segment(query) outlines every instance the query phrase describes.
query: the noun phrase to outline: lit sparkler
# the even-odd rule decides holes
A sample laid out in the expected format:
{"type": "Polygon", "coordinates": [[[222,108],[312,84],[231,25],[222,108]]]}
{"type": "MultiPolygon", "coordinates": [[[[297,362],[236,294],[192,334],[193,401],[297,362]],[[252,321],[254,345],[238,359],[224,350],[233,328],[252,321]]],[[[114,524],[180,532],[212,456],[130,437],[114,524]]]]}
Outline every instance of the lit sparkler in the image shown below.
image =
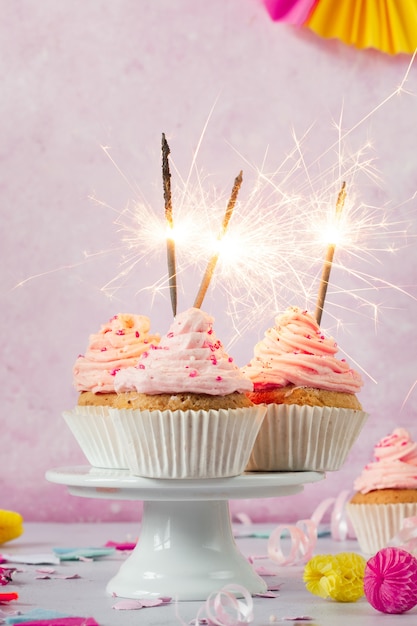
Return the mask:
{"type": "MultiPolygon", "coordinates": [[[[214,253],[210,259],[205,272],[198,292],[194,303],[194,307],[199,308],[201,307],[203,301],[213,275],[220,253],[220,249],[214,253]]],[[[221,242],[226,234],[229,222],[232,216],[238,194],[242,181],[242,170],[235,179],[230,199],[227,206],[225,214],[223,219],[221,231],[218,237],[219,242],[221,242]]]]}
{"type": "Polygon", "coordinates": [[[173,234],[173,230],[174,226],[172,210],[171,175],[169,165],[169,158],[170,150],[164,133],[162,135],[162,166],[163,184],[165,207],[165,217],[168,230],[167,237],[167,260],[168,268],[169,286],[172,309],[175,318],[177,309],[177,286],[176,267],[175,240],[173,234]]]}
{"type": "Polygon", "coordinates": [[[346,184],[344,181],[343,183],[336,202],[336,222],[335,226],[332,230],[329,243],[327,248],[325,261],[324,262],[318,295],[315,315],[317,323],[320,325],[331,271],[339,231],[337,222],[338,222],[345,202],[346,194],[346,184]]]}

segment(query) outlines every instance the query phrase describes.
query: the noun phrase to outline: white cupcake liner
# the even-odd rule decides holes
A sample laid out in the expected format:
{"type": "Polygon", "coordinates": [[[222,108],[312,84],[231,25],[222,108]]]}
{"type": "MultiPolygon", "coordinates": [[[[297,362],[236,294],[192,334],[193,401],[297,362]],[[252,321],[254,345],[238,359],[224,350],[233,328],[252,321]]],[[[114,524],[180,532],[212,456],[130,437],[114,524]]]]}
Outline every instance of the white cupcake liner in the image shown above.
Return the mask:
{"type": "Polygon", "coordinates": [[[227,477],[241,474],[245,468],[265,413],[265,406],[256,406],[248,408],[212,410],[206,411],[146,411],[127,409],[108,409],[123,445],[129,469],[135,475],[153,478],[190,479],[227,477]]]}
{"type": "Polygon", "coordinates": [[[117,469],[127,469],[127,464],[123,450],[109,413],[107,406],[77,406],[74,410],[63,412],[63,416],[66,422],[90,464],[95,467],[117,469]]]}
{"type": "Polygon", "coordinates": [[[358,541],[361,551],[366,555],[373,555],[381,549],[388,546],[390,542],[400,531],[406,518],[417,516],[417,503],[373,504],[355,504],[350,502],[345,505],[346,511],[350,519],[358,541]]]}
{"type": "Polygon", "coordinates": [[[334,471],[340,469],[366,421],[367,414],[362,411],[342,408],[318,407],[278,404],[269,404],[246,469],[248,471],[334,471]]]}

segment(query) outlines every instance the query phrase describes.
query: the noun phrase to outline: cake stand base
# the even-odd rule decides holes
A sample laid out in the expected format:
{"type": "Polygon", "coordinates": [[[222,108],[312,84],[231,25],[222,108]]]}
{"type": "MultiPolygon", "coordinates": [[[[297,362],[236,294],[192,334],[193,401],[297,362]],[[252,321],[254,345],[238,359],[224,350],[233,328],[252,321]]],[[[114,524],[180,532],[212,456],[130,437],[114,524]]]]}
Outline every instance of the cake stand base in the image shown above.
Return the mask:
{"type": "Polygon", "coordinates": [[[167,596],[180,600],[205,600],[211,592],[217,591],[227,584],[236,584],[244,586],[252,594],[266,591],[266,584],[256,573],[251,565],[238,549],[235,543],[231,527],[229,510],[227,501],[193,502],[144,502],[143,517],[139,542],[131,555],[121,567],[117,575],[108,584],[106,589],[109,594],[127,598],[157,598],[167,596]]]}
{"type": "Polygon", "coordinates": [[[250,563],[240,552],[234,540],[229,510],[229,499],[287,496],[301,492],[304,484],[320,481],[325,476],[320,472],[270,473],[250,473],[226,479],[168,480],[143,478],[131,475],[127,470],[112,470],[82,466],[53,469],[46,472],[46,477],[49,481],[67,486],[71,494],[84,497],[111,499],[143,500],[143,512],[139,540],[134,550],[107,585],[106,590],[110,595],[134,599],[145,599],[169,597],[179,601],[203,601],[212,593],[229,584],[241,585],[252,594],[266,592],[266,583],[257,574],[250,563]]]}

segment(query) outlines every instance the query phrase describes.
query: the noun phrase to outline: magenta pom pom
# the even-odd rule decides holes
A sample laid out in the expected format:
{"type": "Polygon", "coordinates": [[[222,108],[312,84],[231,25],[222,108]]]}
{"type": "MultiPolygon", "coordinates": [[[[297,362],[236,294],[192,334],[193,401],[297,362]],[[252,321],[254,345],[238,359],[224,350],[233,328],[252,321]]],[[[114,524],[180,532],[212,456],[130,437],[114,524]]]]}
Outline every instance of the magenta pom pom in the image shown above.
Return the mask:
{"type": "Polygon", "coordinates": [[[365,570],[364,581],[364,589],[365,595],[370,604],[380,612],[394,614],[406,612],[417,605],[417,559],[407,551],[397,548],[389,547],[380,550],[377,554],[368,560],[365,570]]]}

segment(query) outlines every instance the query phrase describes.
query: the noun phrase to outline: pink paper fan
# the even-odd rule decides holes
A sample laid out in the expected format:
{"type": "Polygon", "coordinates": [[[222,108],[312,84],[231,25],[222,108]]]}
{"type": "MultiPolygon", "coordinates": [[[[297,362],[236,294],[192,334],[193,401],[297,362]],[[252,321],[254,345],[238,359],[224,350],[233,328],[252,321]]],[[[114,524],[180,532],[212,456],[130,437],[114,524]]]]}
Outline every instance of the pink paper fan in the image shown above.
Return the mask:
{"type": "Polygon", "coordinates": [[[307,27],[318,35],[325,38],[336,38],[359,49],[373,48],[392,55],[400,53],[413,54],[417,48],[417,3],[410,0],[357,0],[302,0],[264,0],[265,5],[272,19],[299,26],[307,27]]]}
{"type": "Polygon", "coordinates": [[[380,550],[377,554],[368,560],[365,570],[364,581],[364,589],[365,595],[370,604],[377,610],[384,613],[395,614],[404,613],[417,605],[417,559],[407,551],[397,548],[388,547],[380,550]]]}

